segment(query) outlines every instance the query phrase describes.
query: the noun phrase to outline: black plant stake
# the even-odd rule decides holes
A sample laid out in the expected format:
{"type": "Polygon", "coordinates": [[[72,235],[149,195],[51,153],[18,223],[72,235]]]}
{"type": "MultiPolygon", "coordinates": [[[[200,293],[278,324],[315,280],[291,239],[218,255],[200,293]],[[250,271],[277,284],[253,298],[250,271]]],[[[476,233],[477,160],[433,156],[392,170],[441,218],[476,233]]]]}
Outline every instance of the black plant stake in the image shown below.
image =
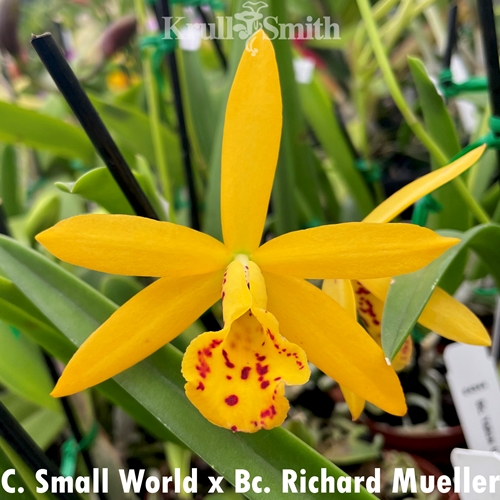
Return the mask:
{"type": "Polygon", "coordinates": [[[8,226],[7,219],[3,206],[3,202],[0,198],[0,234],[7,235],[5,236],[10,236],[10,232],[8,226]]]}
{"type": "MultiPolygon", "coordinates": [[[[216,35],[213,39],[214,46],[224,70],[228,70],[228,64],[227,59],[224,53],[221,42],[216,35]]],[[[201,6],[197,7],[197,11],[203,21],[205,25],[209,26],[211,22],[207,13],[201,6]]],[[[216,28],[217,30],[217,25],[216,28]]]]}
{"type": "MultiPolygon", "coordinates": [[[[189,193],[191,213],[191,227],[196,230],[200,230],[200,224],[197,198],[195,182],[191,156],[191,149],[188,135],[182,96],[179,72],[175,50],[173,50],[167,55],[167,59],[170,72],[176,112],[182,149],[182,154],[185,174],[189,193]]],[[[159,0],[156,5],[155,11],[159,27],[164,33],[166,28],[166,19],[171,17],[169,4],[168,0],[159,0]]]]}
{"type": "MultiPolygon", "coordinates": [[[[47,470],[47,479],[60,476],[58,469],[55,465],[44,453],[37,445],[2,403],[0,401],[0,435],[34,473],[43,469],[47,470]]],[[[70,493],[53,493],[54,496],[60,500],[81,500],[78,495],[70,493]]]]}
{"type": "MultiPolygon", "coordinates": [[[[487,71],[488,85],[491,107],[491,113],[493,117],[500,117],[500,68],[498,50],[498,45],[494,11],[492,0],[477,0],[479,20],[484,50],[486,71],[487,71]]],[[[499,172],[500,170],[500,150],[497,154],[499,172]]]]}
{"type": "Polygon", "coordinates": [[[71,68],[67,62],[51,34],[46,33],[39,36],[33,36],[31,42],[40,58],[62,94],[75,114],[99,154],[108,168],[137,215],[158,220],[158,217],[148,199],[140,187],[132,172],[95,109],[88,98],[71,68]]]}
{"type": "Polygon", "coordinates": [[[443,59],[443,69],[449,69],[451,65],[451,60],[457,44],[458,35],[457,30],[457,24],[458,6],[454,3],[450,8],[448,15],[448,25],[447,40],[446,47],[443,59]]]}
{"type": "MultiPolygon", "coordinates": [[[[120,187],[130,204],[138,215],[157,220],[158,217],[146,196],[137,182],[131,171],[101,119],[82,88],[76,77],[50,33],[37,36],[33,36],[31,42],[36,51],[64,97],[79,120],[82,126],[120,187]]],[[[211,311],[207,311],[200,319],[208,331],[216,331],[220,329],[220,325],[211,311]]],[[[190,173],[188,177],[190,194],[194,193],[194,179],[192,173],[185,121],[183,119],[185,140],[182,144],[187,144],[187,156],[186,171],[190,173]]],[[[191,200],[191,208],[194,220],[193,228],[199,228],[196,195],[191,200]]],[[[177,73],[177,80],[180,100],[180,86],[177,73]]],[[[180,117],[184,117],[183,112],[180,117]]]]}

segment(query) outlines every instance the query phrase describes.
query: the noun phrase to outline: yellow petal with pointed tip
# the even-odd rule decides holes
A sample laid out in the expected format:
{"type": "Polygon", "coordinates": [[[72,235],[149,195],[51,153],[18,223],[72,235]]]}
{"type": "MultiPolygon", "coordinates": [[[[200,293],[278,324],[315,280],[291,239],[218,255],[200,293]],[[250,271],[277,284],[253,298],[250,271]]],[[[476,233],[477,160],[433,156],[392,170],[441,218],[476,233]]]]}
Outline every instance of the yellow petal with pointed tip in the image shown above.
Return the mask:
{"type": "MultiPolygon", "coordinates": [[[[357,321],[356,301],[355,299],[353,287],[350,280],[332,279],[328,280],[324,280],[322,288],[323,292],[329,296],[345,309],[354,321],[357,321]]],[[[365,404],[365,400],[354,393],[341,384],[340,387],[347,405],[351,413],[353,420],[357,420],[363,411],[365,404]]]]}
{"type": "Polygon", "coordinates": [[[100,327],[87,339],[70,361],[52,394],[55,397],[67,396],[98,384],[112,377],[142,360],[173,339],[188,327],[220,297],[222,271],[205,275],[179,278],[162,278],[146,288],[120,308],[100,327]]]}
{"type": "Polygon", "coordinates": [[[404,395],[397,376],[387,363],[381,349],[369,335],[351,317],[342,307],[320,290],[303,280],[263,272],[267,287],[269,311],[275,315],[280,325],[281,332],[287,339],[303,348],[311,362],[348,389],[390,413],[397,415],[406,414],[406,405],[404,395]]]}
{"type": "Polygon", "coordinates": [[[352,417],[352,420],[357,420],[361,415],[364,409],[365,405],[365,400],[345,387],[344,386],[340,386],[343,395],[352,417]]]}
{"type": "Polygon", "coordinates": [[[438,257],[446,250],[461,241],[455,238],[445,238],[425,228],[407,224],[346,223],[325,226],[289,233],[269,241],[254,252],[252,258],[262,271],[309,279],[339,279],[378,278],[409,273],[420,269],[438,257]]]}
{"type": "Polygon", "coordinates": [[[463,304],[456,300],[440,288],[436,288],[418,320],[420,324],[429,329],[448,339],[467,344],[486,346],[491,346],[491,340],[487,331],[478,318],[463,304]]]}
{"type": "Polygon", "coordinates": [[[310,375],[305,353],[297,346],[283,339],[279,333],[278,325],[271,313],[262,311],[261,316],[248,312],[234,321],[230,327],[218,332],[210,332],[197,337],[188,347],[182,363],[182,372],[187,381],[186,392],[189,399],[210,422],[237,432],[256,432],[261,429],[270,429],[280,425],[286,417],[290,405],[284,395],[284,384],[294,385],[306,383],[310,375]]]}
{"type": "Polygon", "coordinates": [[[487,146],[481,146],[468,153],[449,165],[424,176],[414,181],[401,189],[382,203],[369,214],[363,222],[382,223],[389,222],[418,200],[457,177],[475,164],[480,159],[487,146]]]}
{"type": "Polygon", "coordinates": [[[231,259],[231,254],[220,242],[209,236],[186,227],[166,222],[161,222],[135,216],[100,214],[102,215],[83,215],[64,220],[37,236],[37,241],[58,258],[69,263],[105,273],[135,276],[171,277],[199,275],[226,268],[231,259]]]}
{"type": "MultiPolygon", "coordinates": [[[[464,305],[452,297],[443,290],[437,287],[434,291],[429,301],[425,307],[418,321],[419,323],[442,336],[449,339],[467,344],[487,346],[491,345],[491,340],[485,328],[478,318],[464,305]]],[[[362,285],[375,295],[379,299],[385,301],[389,288],[391,280],[390,279],[362,280],[362,285]]]]}
{"type": "Polygon", "coordinates": [[[226,112],[222,156],[221,203],[221,213],[224,241],[228,248],[237,253],[250,253],[259,246],[268,209],[270,195],[279,152],[282,124],[282,104],[278,70],[272,43],[261,29],[252,39],[251,47],[258,52],[244,51],[231,90],[226,112]]]}

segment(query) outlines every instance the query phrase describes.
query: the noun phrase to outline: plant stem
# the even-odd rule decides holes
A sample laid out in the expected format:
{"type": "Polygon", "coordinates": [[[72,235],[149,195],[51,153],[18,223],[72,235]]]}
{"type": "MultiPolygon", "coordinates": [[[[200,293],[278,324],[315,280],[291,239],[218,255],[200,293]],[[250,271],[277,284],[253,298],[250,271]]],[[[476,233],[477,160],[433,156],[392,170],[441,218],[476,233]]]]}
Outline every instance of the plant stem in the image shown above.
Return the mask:
{"type": "MultiPolygon", "coordinates": [[[[358,6],[368,34],[374,53],[392,97],[407,123],[417,137],[426,148],[440,166],[444,166],[448,164],[449,160],[438,144],[434,141],[424,128],[407,104],[390,65],[390,63],[379,35],[370,7],[368,0],[357,0],[358,6]]],[[[457,178],[452,181],[463,200],[477,219],[482,223],[489,223],[489,217],[478,203],[469,192],[462,179],[457,178]]]]}
{"type": "MultiPolygon", "coordinates": [[[[173,191],[171,185],[167,159],[161,137],[160,106],[158,88],[154,76],[151,60],[148,53],[142,60],[143,75],[152,139],[156,162],[162,185],[164,198],[169,202],[169,218],[171,222],[176,222],[173,191]]],[[[144,34],[144,29],[146,24],[147,16],[145,5],[142,0],[134,0],[138,24],[138,30],[140,34],[144,34]]]]}

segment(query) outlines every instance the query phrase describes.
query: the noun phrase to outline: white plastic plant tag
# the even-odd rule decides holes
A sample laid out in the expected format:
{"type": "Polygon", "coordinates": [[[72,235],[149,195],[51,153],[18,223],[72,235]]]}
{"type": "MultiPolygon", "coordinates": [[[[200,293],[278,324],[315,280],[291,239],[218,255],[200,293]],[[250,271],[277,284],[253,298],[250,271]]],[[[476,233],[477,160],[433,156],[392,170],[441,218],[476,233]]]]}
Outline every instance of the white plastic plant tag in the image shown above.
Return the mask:
{"type": "Polygon", "coordinates": [[[455,471],[455,479],[454,489],[460,496],[460,500],[498,500],[500,497],[500,454],[494,452],[459,449],[452,450],[451,461],[455,471]]]}
{"type": "Polygon", "coordinates": [[[181,50],[193,52],[199,50],[201,46],[202,40],[202,36],[201,25],[189,25],[184,27],[180,30],[179,43],[181,50]]]}
{"type": "Polygon", "coordinates": [[[500,451],[500,386],[493,362],[486,348],[459,344],[451,344],[445,349],[444,358],[446,364],[448,382],[453,399],[464,433],[468,447],[475,450],[488,451],[500,451]]]}
{"type": "Polygon", "coordinates": [[[316,65],[314,60],[310,58],[296,58],[293,62],[295,73],[295,77],[297,82],[301,84],[309,84],[312,82],[316,65]]]}

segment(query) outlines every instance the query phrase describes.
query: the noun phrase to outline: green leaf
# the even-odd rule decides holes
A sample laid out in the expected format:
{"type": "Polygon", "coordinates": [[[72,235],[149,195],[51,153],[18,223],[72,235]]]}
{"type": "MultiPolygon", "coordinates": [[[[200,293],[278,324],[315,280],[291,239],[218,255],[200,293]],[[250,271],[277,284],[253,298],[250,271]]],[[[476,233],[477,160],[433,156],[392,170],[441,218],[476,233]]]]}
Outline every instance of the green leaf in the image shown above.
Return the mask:
{"type": "Polygon", "coordinates": [[[95,156],[93,146],[83,131],[76,127],[59,120],[16,105],[0,101],[0,141],[10,144],[21,143],[34,149],[47,150],[58,156],[68,159],[79,158],[89,164],[93,162],[95,156]]]}
{"type": "Polygon", "coordinates": [[[112,276],[108,275],[103,278],[100,285],[100,291],[108,298],[118,305],[122,305],[129,300],[143,289],[142,285],[138,281],[131,277],[119,276],[112,276]]]}
{"type": "MultiPolygon", "coordinates": [[[[236,468],[248,470],[252,476],[262,475],[264,484],[271,488],[273,499],[281,500],[289,496],[281,493],[282,469],[307,470],[308,476],[320,474],[322,467],[333,477],[345,476],[340,469],[286,431],[280,428],[251,435],[235,434],[210,424],[187,399],[184,392],[184,381],[180,369],[182,354],[171,346],[166,346],[149,358],[117,376],[114,380],[128,395],[137,401],[151,416],[228,480],[234,484],[236,468]]],[[[6,237],[0,237],[0,267],[28,298],[78,347],[115,309],[112,303],[76,278],[35,252],[6,237]]],[[[373,500],[373,495],[363,492],[350,494],[301,494],[301,499],[306,500],[315,498],[373,500]]],[[[268,495],[250,492],[246,495],[251,499],[267,498],[268,495]]]]}
{"type": "MultiPolygon", "coordinates": [[[[434,84],[430,79],[422,62],[416,58],[409,57],[408,62],[414,80],[428,133],[450,159],[456,155],[461,149],[456,129],[442,98],[438,93],[434,84]]],[[[429,227],[436,229],[454,229],[463,231],[470,228],[471,222],[469,211],[463,202],[454,185],[450,183],[435,191],[433,195],[443,208],[438,214],[432,214],[429,218],[429,227]]],[[[433,170],[442,167],[432,162],[433,170]]]]}
{"type": "Polygon", "coordinates": [[[42,408],[41,408],[20,423],[26,431],[33,439],[38,446],[44,451],[50,447],[61,433],[66,425],[66,420],[63,414],[42,408]]]}
{"type": "Polygon", "coordinates": [[[0,382],[13,392],[36,404],[55,411],[59,411],[59,403],[50,396],[53,384],[39,348],[18,332],[14,331],[5,324],[0,323],[0,344],[3,348],[0,352],[0,382]]]}
{"type": "MultiPolygon", "coordinates": [[[[96,203],[112,214],[136,215],[134,211],[107,167],[99,167],[83,174],[76,182],[56,182],[55,184],[61,191],[72,194],[78,195],[85,199],[96,203]]],[[[165,220],[165,214],[158,195],[144,173],[133,172],[135,177],[151,202],[156,211],[163,220],[165,220]]]]}
{"type": "Polygon", "coordinates": [[[82,196],[86,200],[93,201],[101,206],[110,213],[117,214],[134,215],[134,212],[123,193],[117,185],[107,167],[99,167],[84,174],[75,182],[56,182],[55,184],[61,191],[82,196]]]}
{"type": "Polygon", "coordinates": [[[183,78],[183,84],[185,91],[184,96],[185,96],[190,126],[198,149],[205,163],[208,164],[210,160],[213,146],[215,142],[215,136],[216,130],[214,126],[215,107],[208,89],[203,70],[202,63],[199,51],[186,51],[182,50],[178,52],[180,56],[179,60],[183,78]]]}
{"type": "Polygon", "coordinates": [[[355,166],[355,159],[333,110],[333,105],[317,77],[312,83],[299,85],[302,103],[307,119],[323,149],[333,162],[334,167],[348,188],[350,196],[354,199],[360,216],[363,217],[369,214],[374,207],[373,200],[367,185],[361,173],[355,166]]]}
{"type": "Polygon", "coordinates": [[[448,231],[442,233],[448,236],[461,237],[461,242],[450,249],[438,259],[426,267],[416,272],[394,278],[386,299],[383,316],[382,327],[382,347],[387,357],[393,359],[417,322],[420,315],[435,289],[443,278],[450,267],[460,262],[464,253],[470,249],[476,252],[482,259],[500,285],[500,259],[498,259],[498,248],[500,248],[500,224],[486,224],[475,227],[463,234],[448,231]]]}
{"type": "Polygon", "coordinates": [[[22,213],[22,204],[20,198],[20,192],[16,150],[12,145],[6,145],[2,153],[0,150],[0,198],[2,201],[5,212],[8,217],[17,215],[22,213]]]}
{"type": "Polygon", "coordinates": [[[58,192],[49,192],[38,199],[27,215],[24,230],[26,235],[31,242],[34,242],[35,236],[39,233],[51,227],[59,221],[61,206],[61,200],[58,192]]]}

